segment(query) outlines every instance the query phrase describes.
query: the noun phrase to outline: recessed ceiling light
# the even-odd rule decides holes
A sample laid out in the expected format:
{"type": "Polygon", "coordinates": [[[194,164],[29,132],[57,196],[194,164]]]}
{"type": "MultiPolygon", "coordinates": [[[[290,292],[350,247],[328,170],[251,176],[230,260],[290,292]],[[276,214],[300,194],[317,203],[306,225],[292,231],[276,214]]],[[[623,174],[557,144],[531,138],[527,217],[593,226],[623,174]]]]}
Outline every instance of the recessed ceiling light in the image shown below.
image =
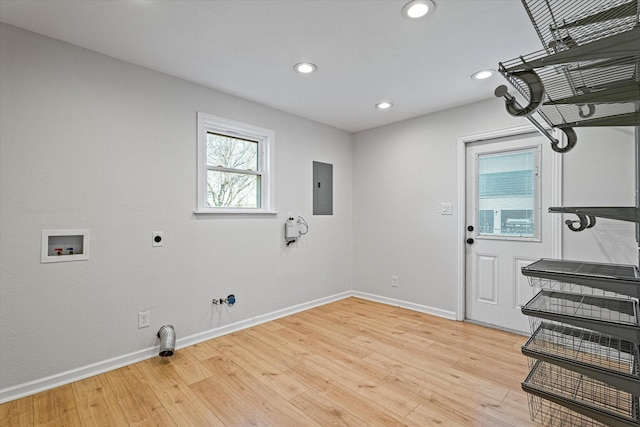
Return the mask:
{"type": "Polygon", "coordinates": [[[435,3],[431,0],[412,0],[403,7],[401,12],[403,16],[407,18],[414,19],[420,18],[432,13],[435,11],[435,3]]]}
{"type": "Polygon", "coordinates": [[[479,80],[483,80],[492,77],[495,71],[494,70],[486,69],[487,70],[482,70],[475,73],[471,76],[472,79],[479,80]]]}
{"type": "Polygon", "coordinates": [[[388,109],[392,107],[393,105],[393,103],[389,101],[381,101],[375,105],[375,108],[385,110],[383,109],[388,109]]]}
{"type": "Polygon", "coordinates": [[[317,70],[317,66],[315,64],[308,62],[300,62],[295,65],[294,68],[295,71],[302,74],[307,74],[315,72],[317,70]]]}

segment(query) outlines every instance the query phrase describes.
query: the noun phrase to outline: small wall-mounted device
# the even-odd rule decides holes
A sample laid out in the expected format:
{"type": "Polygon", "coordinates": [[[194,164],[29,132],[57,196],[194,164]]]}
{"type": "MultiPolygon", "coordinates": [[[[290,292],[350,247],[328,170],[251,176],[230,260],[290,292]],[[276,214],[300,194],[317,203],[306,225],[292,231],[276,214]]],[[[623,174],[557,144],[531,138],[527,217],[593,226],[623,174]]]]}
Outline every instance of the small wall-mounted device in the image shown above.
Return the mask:
{"type": "Polygon", "coordinates": [[[290,216],[285,223],[285,238],[287,242],[287,246],[297,240],[300,236],[300,225],[294,218],[290,216]]]}
{"type": "Polygon", "coordinates": [[[287,246],[295,242],[303,235],[307,234],[309,229],[308,225],[302,217],[298,215],[294,215],[290,213],[285,223],[285,238],[287,246]],[[305,226],[305,231],[302,233],[301,226],[305,226]],[[297,218],[294,217],[297,216],[297,218]]]}

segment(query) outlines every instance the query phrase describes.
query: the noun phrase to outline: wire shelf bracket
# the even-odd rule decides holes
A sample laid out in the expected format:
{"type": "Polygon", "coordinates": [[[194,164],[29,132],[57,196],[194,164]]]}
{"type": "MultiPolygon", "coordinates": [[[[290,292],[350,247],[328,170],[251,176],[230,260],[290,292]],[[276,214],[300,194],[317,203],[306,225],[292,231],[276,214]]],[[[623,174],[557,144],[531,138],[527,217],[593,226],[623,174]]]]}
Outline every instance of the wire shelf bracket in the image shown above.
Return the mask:
{"type": "Polygon", "coordinates": [[[640,208],[634,207],[549,207],[548,211],[551,213],[575,214],[579,220],[566,220],[565,223],[571,231],[582,231],[588,228],[592,228],[596,223],[596,217],[604,218],[628,222],[632,222],[640,224],[640,208]]]}

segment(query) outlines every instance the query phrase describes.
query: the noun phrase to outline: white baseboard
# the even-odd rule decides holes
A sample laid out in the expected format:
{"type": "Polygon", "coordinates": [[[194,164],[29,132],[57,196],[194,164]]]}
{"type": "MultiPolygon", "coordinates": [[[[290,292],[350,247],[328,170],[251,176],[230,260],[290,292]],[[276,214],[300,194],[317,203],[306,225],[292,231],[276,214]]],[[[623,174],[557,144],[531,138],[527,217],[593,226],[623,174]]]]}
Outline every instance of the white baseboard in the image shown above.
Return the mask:
{"type": "Polygon", "coordinates": [[[31,381],[2,389],[0,389],[0,404],[51,389],[119,368],[148,359],[158,355],[159,351],[159,346],[152,348],[148,348],[124,355],[105,360],[78,368],[31,381]]]}
{"type": "MultiPolygon", "coordinates": [[[[455,313],[435,308],[356,291],[348,291],[283,309],[185,337],[176,340],[176,349],[182,348],[287,316],[349,297],[356,297],[434,315],[452,320],[456,319],[455,313]]],[[[159,345],[133,352],[57,374],[9,387],[0,390],[0,404],[4,403],[67,384],[158,356],[159,345]]]]}
{"type": "MultiPolygon", "coordinates": [[[[64,385],[158,356],[159,349],[158,345],[120,356],[109,359],[57,374],[9,387],[0,390],[0,404],[64,385]]],[[[176,340],[176,349],[182,348],[260,324],[349,297],[353,294],[350,291],[322,298],[269,313],[182,338],[176,340]]]]}
{"type": "Polygon", "coordinates": [[[352,291],[351,296],[398,307],[420,312],[452,320],[457,320],[455,312],[440,309],[432,307],[400,300],[357,291],[352,291]]]}
{"type": "MultiPolygon", "coordinates": [[[[331,303],[352,296],[352,292],[349,291],[318,299],[262,315],[221,327],[212,329],[207,331],[176,340],[176,347],[177,349],[189,346],[248,328],[284,317],[303,311],[331,303]]],[[[159,346],[154,348],[159,349],[159,346]]]]}

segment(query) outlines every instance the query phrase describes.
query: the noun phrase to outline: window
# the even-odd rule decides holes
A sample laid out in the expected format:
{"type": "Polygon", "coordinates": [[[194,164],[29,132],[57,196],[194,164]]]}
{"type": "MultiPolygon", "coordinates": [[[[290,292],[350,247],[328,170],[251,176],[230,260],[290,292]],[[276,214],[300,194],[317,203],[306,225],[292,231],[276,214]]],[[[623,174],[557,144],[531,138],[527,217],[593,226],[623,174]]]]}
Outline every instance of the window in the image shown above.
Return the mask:
{"type": "Polygon", "coordinates": [[[539,149],[534,148],[483,154],[478,156],[478,231],[481,236],[492,236],[504,238],[520,238],[539,239],[539,191],[538,187],[539,149]]]}
{"type": "Polygon", "coordinates": [[[198,113],[198,204],[197,213],[272,213],[271,165],[274,142],[274,131],[204,113],[198,113]]]}

